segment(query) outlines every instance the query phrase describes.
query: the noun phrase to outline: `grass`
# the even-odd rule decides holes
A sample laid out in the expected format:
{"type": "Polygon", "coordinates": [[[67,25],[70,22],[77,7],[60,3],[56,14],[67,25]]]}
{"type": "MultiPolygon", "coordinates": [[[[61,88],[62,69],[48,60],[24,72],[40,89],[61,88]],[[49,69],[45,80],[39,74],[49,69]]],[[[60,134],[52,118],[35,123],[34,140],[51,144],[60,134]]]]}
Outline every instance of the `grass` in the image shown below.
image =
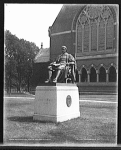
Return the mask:
{"type": "Polygon", "coordinates": [[[6,97],[26,97],[30,96],[31,97],[33,95],[27,92],[23,93],[24,92],[20,92],[16,93],[18,92],[14,93],[14,92],[9,94],[5,92],[6,93],[4,93],[6,97]]]}
{"type": "Polygon", "coordinates": [[[80,117],[78,118],[67,121],[60,123],[45,122],[39,121],[34,121],[33,119],[34,107],[34,100],[26,99],[26,98],[22,100],[17,98],[18,99],[11,99],[12,100],[6,99],[5,108],[5,121],[4,138],[4,142],[7,143],[23,143],[36,144],[59,143],[63,144],[66,143],[87,144],[115,144],[116,142],[116,110],[117,108],[115,104],[86,103],[82,102],[80,104],[80,117]]]}

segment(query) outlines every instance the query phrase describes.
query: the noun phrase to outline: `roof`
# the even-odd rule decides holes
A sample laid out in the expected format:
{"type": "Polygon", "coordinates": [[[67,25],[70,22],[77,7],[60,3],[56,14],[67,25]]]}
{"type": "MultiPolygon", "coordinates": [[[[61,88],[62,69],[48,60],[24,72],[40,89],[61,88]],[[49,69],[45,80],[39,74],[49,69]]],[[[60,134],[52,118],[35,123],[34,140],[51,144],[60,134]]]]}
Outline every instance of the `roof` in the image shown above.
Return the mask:
{"type": "Polygon", "coordinates": [[[35,63],[46,62],[48,62],[50,59],[50,49],[48,48],[43,48],[45,49],[40,49],[39,53],[37,54],[34,60],[35,63]]]}
{"type": "MultiPolygon", "coordinates": [[[[76,21],[80,13],[85,6],[87,6],[87,4],[64,4],[61,9],[55,20],[50,29],[51,29],[51,34],[56,33],[73,30],[75,30],[76,25],[76,21]]],[[[117,8],[117,4],[113,5],[110,4],[110,7],[113,12],[114,10],[112,9],[115,9],[116,12],[117,8]]]]}
{"type": "Polygon", "coordinates": [[[83,4],[66,4],[64,5],[63,5],[59,13],[51,27],[51,33],[56,33],[66,31],[68,31],[72,29],[72,25],[73,21],[76,16],[84,6],[87,6],[83,4]]]}

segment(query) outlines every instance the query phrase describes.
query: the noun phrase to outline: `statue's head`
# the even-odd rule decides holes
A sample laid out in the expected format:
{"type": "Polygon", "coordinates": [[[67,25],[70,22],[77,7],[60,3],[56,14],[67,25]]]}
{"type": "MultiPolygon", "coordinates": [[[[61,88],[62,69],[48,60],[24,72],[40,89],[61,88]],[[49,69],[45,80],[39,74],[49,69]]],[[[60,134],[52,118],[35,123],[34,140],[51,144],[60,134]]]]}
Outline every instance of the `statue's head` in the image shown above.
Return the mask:
{"type": "Polygon", "coordinates": [[[67,47],[66,46],[62,46],[62,53],[68,52],[67,51],[67,47]]]}

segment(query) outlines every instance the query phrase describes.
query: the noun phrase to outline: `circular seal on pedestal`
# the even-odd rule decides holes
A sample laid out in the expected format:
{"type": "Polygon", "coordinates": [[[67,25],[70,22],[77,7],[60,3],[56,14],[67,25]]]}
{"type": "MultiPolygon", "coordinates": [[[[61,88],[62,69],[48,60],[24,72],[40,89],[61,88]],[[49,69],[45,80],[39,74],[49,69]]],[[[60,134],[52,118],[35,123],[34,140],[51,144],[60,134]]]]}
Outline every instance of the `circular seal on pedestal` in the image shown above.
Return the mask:
{"type": "Polygon", "coordinates": [[[69,94],[66,98],[66,103],[68,107],[70,107],[72,103],[72,100],[70,95],[69,94]]]}

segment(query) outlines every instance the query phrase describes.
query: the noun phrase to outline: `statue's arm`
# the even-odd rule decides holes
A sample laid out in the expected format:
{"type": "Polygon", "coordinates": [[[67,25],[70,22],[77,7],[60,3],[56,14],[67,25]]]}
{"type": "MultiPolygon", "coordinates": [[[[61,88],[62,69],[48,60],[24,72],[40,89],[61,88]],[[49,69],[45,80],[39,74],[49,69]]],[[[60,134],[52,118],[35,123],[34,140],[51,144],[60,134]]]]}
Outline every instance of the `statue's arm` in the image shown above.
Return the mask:
{"type": "Polygon", "coordinates": [[[70,54],[69,55],[69,64],[75,65],[75,70],[77,67],[77,65],[74,57],[70,54]]]}
{"type": "Polygon", "coordinates": [[[70,54],[69,55],[69,62],[75,62],[75,61],[74,57],[70,54]]]}

